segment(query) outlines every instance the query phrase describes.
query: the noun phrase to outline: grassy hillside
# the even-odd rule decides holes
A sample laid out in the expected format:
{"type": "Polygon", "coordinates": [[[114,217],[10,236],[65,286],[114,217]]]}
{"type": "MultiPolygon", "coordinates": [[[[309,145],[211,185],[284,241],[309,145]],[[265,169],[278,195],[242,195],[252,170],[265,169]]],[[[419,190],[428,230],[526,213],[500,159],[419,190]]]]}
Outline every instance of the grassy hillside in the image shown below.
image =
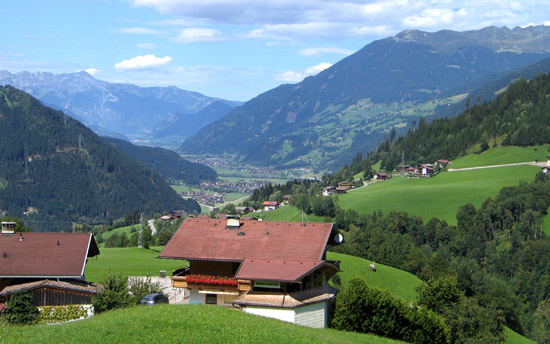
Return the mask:
{"type": "MultiPolygon", "coordinates": [[[[266,221],[282,221],[301,222],[302,218],[301,211],[293,206],[282,206],[277,209],[270,211],[265,211],[261,213],[257,213],[251,214],[254,216],[262,219],[266,221]]],[[[307,219],[310,222],[327,222],[327,219],[323,217],[317,216],[313,214],[306,214],[307,219]]]]}
{"type": "Polygon", "coordinates": [[[521,147],[513,146],[503,147],[499,147],[488,150],[480,154],[470,154],[456,159],[450,167],[453,168],[462,168],[493,165],[526,162],[531,162],[537,160],[541,162],[547,161],[546,160],[548,153],[549,155],[550,145],[541,145],[543,146],[521,147]]]}
{"type": "Polygon", "coordinates": [[[405,271],[393,268],[392,267],[376,263],[377,271],[373,272],[368,266],[373,262],[364,259],[334,252],[328,252],[327,259],[332,260],[337,260],[341,261],[340,267],[341,271],[339,275],[341,279],[342,285],[346,284],[352,277],[357,276],[363,277],[369,286],[378,288],[382,290],[387,290],[392,294],[407,301],[412,301],[416,299],[417,293],[415,289],[422,282],[417,277],[405,271]]]}
{"type": "Polygon", "coordinates": [[[165,270],[168,274],[184,265],[188,265],[187,261],[181,260],[174,260],[160,259],[156,258],[160,253],[163,247],[152,247],[151,249],[129,248],[104,248],[100,249],[100,255],[89,259],[86,268],[85,273],[87,281],[100,282],[104,275],[110,273],[121,273],[133,276],[158,276],[160,270],[165,270]]]}
{"type": "Polygon", "coordinates": [[[410,214],[419,215],[426,221],[433,217],[444,219],[450,224],[456,224],[456,213],[459,207],[467,203],[471,203],[478,208],[487,197],[494,197],[502,187],[516,185],[520,181],[531,181],[540,168],[535,166],[522,165],[516,166],[443,173],[431,178],[411,178],[395,177],[387,181],[380,182],[339,196],[339,204],[342,209],[353,209],[360,213],[371,213],[380,209],[385,213],[392,210],[405,211],[410,214]]]}
{"type": "MultiPolygon", "coordinates": [[[[135,231],[139,231],[139,224],[135,225],[134,225],[116,228],[101,234],[102,237],[105,241],[115,234],[115,233],[120,236],[122,233],[126,233],[126,234],[129,238],[133,232],[132,231],[132,227],[134,227],[135,231]]],[[[100,248],[104,248],[105,246],[105,242],[102,242],[99,246],[100,248]]]]}
{"type": "Polygon", "coordinates": [[[228,308],[192,305],[159,305],[152,307],[136,307],[104,313],[86,320],[52,326],[0,327],[0,343],[20,343],[184,343],[339,343],[344,344],[351,343],[391,344],[402,342],[369,335],[325,329],[312,329],[275,320],[247,314],[228,308]]]}

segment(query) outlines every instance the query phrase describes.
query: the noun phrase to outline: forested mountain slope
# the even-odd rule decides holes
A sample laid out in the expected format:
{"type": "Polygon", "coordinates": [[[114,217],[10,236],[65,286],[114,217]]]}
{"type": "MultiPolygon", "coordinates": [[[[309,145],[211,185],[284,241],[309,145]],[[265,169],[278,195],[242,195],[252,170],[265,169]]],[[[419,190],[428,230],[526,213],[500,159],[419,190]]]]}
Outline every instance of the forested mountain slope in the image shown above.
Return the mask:
{"type": "MultiPolygon", "coordinates": [[[[465,153],[474,146],[478,144],[477,152],[484,151],[490,146],[503,145],[529,146],[550,143],[550,74],[541,74],[528,81],[521,79],[509,85],[505,91],[493,101],[473,106],[456,117],[435,120],[429,124],[421,120],[417,128],[409,130],[405,135],[398,139],[391,137],[381,143],[378,149],[369,155],[367,159],[371,162],[382,160],[381,168],[390,171],[395,168],[401,163],[403,154],[405,164],[430,163],[438,159],[444,159],[451,160],[465,153]]],[[[361,162],[357,161],[355,168],[359,168],[361,162]]]]}
{"type": "Polygon", "coordinates": [[[119,149],[104,141],[83,125],[63,113],[44,106],[29,95],[10,86],[0,87],[0,126],[2,130],[0,137],[0,211],[10,216],[20,217],[34,230],[56,231],[71,228],[71,222],[105,222],[135,210],[151,214],[168,210],[183,209],[189,212],[200,212],[197,202],[184,200],[156,173],[144,167],[119,149]]]}
{"type": "Polygon", "coordinates": [[[182,182],[188,185],[197,185],[204,181],[215,181],[217,177],[216,171],[205,165],[197,163],[193,163],[187,160],[183,159],[176,153],[170,150],[158,147],[139,146],[123,140],[105,137],[103,139],[121,149],[131,157],[143,163],[149,168],[157,172],[167,181],[182,182]]]}

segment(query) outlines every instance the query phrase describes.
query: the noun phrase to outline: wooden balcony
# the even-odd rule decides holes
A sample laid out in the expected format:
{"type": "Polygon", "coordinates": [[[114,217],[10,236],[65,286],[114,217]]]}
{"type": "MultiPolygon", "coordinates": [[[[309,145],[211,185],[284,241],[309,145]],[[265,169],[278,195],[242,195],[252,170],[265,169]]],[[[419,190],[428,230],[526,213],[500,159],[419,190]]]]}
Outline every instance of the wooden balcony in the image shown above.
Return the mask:
{"type": "Polygon", "coordinates": [[[252,289],[252,282],[249,280],[237,280],[237,285],[223,285],[212,283],[206,283],[188,282],[186,276],[171,276],[172,283],[172,287],[179,288],[185,288],[191,290],[191,289],[204,290],[229,291],[234,291],[243,292],[248,291],[252,289]]]}

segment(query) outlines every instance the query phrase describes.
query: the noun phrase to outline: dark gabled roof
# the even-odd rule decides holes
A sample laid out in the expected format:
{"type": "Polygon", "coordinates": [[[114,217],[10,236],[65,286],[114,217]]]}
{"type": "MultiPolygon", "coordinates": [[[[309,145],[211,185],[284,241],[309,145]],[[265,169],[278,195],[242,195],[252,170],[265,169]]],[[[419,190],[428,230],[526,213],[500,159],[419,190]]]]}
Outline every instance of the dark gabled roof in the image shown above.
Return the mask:
{"type": "Polygon", "coordinates": [[[334,273],[339,271],[338,267],[332,263],[320,260],[300,260],[278,259],[246,258],[241,265],[235,277],[238,279],[242,279],[268,281],[291,282],[296,282],[315,270],[325,266],[334,269],[334,273]]]}
{"type": "Polygon", "coordinates": [[[92,234],[86,233],[16,233],[0,235],[0,278],[83,278],[87,258],[92,257],[100,253],[92,234]]]}
{"type": "Polygon", "coordinates": [[[230,228],[226,226],[227,222],[213,219],[195,219],[189,218],[185,220],[161,253],[159,258],[166,258],[241,262],[247,257],[278,259],[311,260],[322,260],[334,226],[330,223],[273,222],[269,221],[240,221],[240,227],[230,228]]]}
{"type": "Polygon", "coordinates": [[[77,293],[81,293],[93,295],[97,294],[97,292],[103,290],[103,286],[97,284],[83,285],[75,284],[66,282],[47,280],[41,280],[32,282],[20,284],[9,286],[3,289],[0,293],[0,297],[8,296],[16,292],[20,292],[30,290],[44,288],[52,289],[69,291],[77,293]]]}

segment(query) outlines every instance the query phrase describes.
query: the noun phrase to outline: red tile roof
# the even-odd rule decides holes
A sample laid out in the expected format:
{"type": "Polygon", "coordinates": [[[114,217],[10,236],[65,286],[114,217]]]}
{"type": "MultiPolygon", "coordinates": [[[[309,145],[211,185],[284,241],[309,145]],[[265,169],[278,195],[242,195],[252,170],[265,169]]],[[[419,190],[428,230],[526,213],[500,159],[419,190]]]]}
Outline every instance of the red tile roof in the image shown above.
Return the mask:
{"type": "Polygon", "coordinates": [[[160,255],[160,258],[169,258],[195,260],[242,261],[247,257],[260,258],[306,260],[321,261],[334,226],[330,223],[310,223],[288,222],[254,221],[241,221],[241,226],[233,229],[226,229],[226,221],[211,219],[196,219],[188,218],[182,224],[160,255]]]}
{"type": "Polygon", "coordinates": [[[80,278],[84,277],[86,258],[100,254],[92,234],[86,233],[16,233],[14,234],[0,234],[0,278],[15,277],[24,277],[80,278]]]}
{"type": "Polygon", "coordinates": [[[298,281],[301,277],[318,268],[324,263],[320,260],[298,260],[276,259],[246,258],[241,265],[235,277],[240,279],[272,281],[291,282],[298,281]]]}
{"type": "Polygon", "coordinates": [[[278,204],[278,202],[276,201],[264,201],[263,204],[265,206],[277,206],[278,204]]]}
{"type": "Polygon", "coordinates": [[[306,275],[324,266],[328,266],[333,269],[335,273],[339,271],[339,267],[332,263],[320,260],[300,260],[278,259],[246,258],[241,265],[235,277],[238,279],[242,279],[268,281],[293,282],[298,281],[306,275]]]}

